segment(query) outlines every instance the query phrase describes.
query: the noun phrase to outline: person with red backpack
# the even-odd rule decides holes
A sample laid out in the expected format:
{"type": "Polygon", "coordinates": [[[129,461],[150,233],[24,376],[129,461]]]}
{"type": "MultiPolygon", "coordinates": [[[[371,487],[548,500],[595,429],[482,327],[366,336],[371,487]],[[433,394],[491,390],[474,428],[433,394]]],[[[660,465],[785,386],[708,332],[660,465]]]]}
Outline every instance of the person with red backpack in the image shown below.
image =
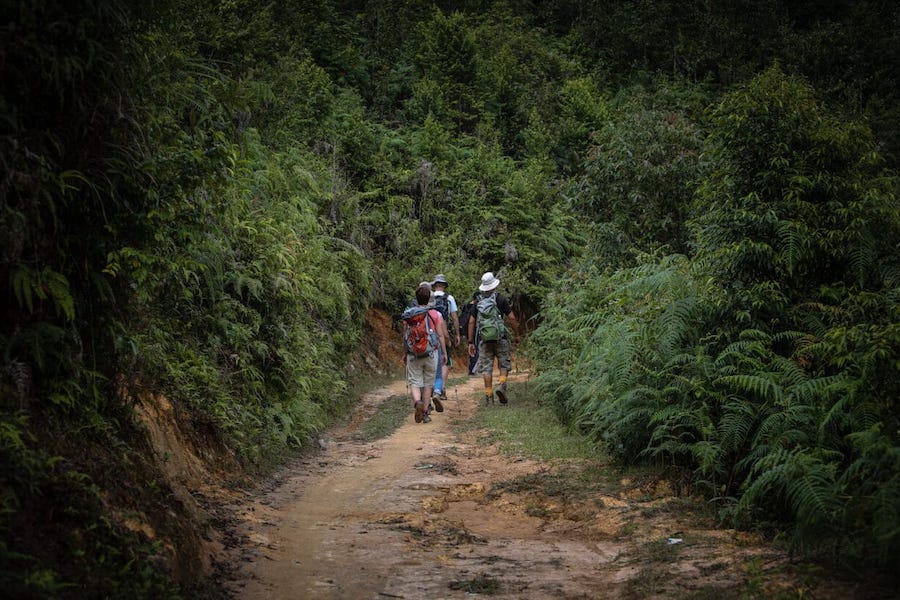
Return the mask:
{"type": "MultiPolygon", "coordinates": [[[[432,292],[430,284],[422,282],[416,290],[416,306],[406,309],[401,316],[404,324],[404,342],[406,353],[405,358],[408,384],[410,388],[414,404],[416,423],[430,422],[429,409],[432,398],[432,390],[440,360],[445,361],[447,356],[445,341],[447,339],[446,324],[438,311],[429,307],[432,292]]],[[[443,407],[436,402],[439,413],[443,407]]]]}

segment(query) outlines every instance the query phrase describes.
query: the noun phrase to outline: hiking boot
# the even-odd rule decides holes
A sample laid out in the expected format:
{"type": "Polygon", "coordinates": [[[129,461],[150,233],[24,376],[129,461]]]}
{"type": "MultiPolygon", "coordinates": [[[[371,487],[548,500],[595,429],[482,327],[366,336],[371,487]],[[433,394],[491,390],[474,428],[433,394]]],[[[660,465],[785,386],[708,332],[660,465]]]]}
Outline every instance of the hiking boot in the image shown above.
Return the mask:
{"type": "Polygon", "coordinates": [[[431,417],[426,413],[423,418],[423,423],[427,423],[431,422],[431,417]]]}
{"type": "Polygon", "coordinates": [[[493,404],[494,402],[494,398],[493,394],[486,394],[485,397],[485,401],[486,405],[493,404]]]}
{"type": "Polygon", "coordinates": [[[506,392],[506,383],[504,382],[499,385],[496,391],[499,400],[501,404],[506,404],[508,400],[506,392]]]}
{"type": "MultiPolygon", "coordinates": [[[[442,403],[441,399],[437,396],[436,396],[432,399],[436,411],[440,413],[444,411],[443,403],[442,403]]],[[[444,401],[446,398],[446,396],[442,394],[444,401]]]]}
{"type": "Polygon", "coordinates": [[[414,417],[416,423],[421,423],[425,414],[424,404],[420,401],[415,403],[415,413],[414,417]]]}

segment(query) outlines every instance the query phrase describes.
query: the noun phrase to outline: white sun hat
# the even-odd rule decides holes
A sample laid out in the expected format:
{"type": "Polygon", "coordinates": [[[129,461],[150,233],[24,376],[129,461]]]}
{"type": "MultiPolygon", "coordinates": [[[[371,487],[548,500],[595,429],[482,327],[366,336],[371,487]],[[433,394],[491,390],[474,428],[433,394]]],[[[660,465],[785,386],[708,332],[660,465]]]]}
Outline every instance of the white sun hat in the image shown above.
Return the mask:
{"type": "Polygon", "coordinates": [[[493,272],[487,272],[482,275],[481,281],[481,285],[479,287],[479,291],[490,291],[496,288],[500,284],[500,280],[494,276],[493,272]]]}

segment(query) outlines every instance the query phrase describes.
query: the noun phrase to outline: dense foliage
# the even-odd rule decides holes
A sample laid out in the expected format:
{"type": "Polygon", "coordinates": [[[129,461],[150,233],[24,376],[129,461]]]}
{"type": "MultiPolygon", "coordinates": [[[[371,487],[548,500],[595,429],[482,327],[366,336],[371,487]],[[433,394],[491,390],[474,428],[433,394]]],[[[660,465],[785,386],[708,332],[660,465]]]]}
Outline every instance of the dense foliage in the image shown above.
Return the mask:
{"type": "Polygon", "coordinates": [[[396,312],[417,282],[444,271],[458,299],[468,295],[485,269],[499,273],[518,313],[541,324],[530,345],[545,389],[561,411],[627,461],[659,459],[688,470],[733,522],[794,528],[798,544],[853,558],[873,549],[883,564],[898,556],[898,220],[896,166],[898,148],[899,10],[886,2],[643,2],[339,1],[50,0],[2,5],[0,133],[0,294],[0,583],[19,597],[167,597],[183,593],[163,573],[193,580],[191,549],[176,533],[196,526],[167,490],[133,410],[135,403],[166,396],[186,426],[234,453],[247,469],[262,468],[305,442],[348,404],[346,371],[372,305],[396,312]],[[123,525],[135,513],[159,533],[155,542],[123,525]]]}
{"type": "MultiPolygon", "coordinates": [[[[900,213],[896,179],[885,176],[866,127],[833,117],[815,98],[811,87],[772,68],[726,95],[712,110],[704,154],[711,163],[697,171],[688,255],[645,256],[638,265],[612,272],[586,263],[547,304],[545,319],[532,340],[542,372],[540,380],[564,413],[626,461],[654,460],[692,470],[696,487],[719,501],[723,515],[739,523],[791,524],[796,547],[892,564],[900,549],[897,493],[900,482],[900,413],[895,402],[900,384],[898,323],[900,272],[900,213]]],[[[653,232],[665,232],[670,211],[659,211],[653,232]]]]}

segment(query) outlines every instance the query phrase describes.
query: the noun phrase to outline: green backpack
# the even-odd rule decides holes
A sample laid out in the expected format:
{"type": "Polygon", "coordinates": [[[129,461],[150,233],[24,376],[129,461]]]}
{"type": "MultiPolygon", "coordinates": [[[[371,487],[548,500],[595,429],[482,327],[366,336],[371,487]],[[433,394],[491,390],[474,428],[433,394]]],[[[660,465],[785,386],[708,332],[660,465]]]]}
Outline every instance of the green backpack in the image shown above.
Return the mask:
{"type": "Polygon", "coordinates": [[[477,303],[477,329],[480,340],[487,342],[495,342],[501,339],[506,333],[506,329],[502,315],[496,301],[496,295],[492,293],[479,299],[477,303]]]}

